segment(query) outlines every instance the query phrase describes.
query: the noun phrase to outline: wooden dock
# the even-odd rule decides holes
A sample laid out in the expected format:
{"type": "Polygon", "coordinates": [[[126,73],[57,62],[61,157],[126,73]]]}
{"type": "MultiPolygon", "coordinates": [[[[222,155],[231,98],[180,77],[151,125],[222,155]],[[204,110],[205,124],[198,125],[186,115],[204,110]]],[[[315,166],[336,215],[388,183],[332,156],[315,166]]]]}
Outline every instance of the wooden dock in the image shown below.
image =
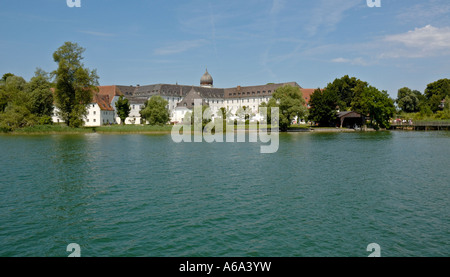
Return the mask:
{"type": "Polygon", "coordinates": [[[417,122],[398,122],[392,123],[390,129],[393,130],[415,130],[413,131],[420,130],[426,131],[437,130],[450,130],[450,122],[448,121],[419,121],[417,122]]]}

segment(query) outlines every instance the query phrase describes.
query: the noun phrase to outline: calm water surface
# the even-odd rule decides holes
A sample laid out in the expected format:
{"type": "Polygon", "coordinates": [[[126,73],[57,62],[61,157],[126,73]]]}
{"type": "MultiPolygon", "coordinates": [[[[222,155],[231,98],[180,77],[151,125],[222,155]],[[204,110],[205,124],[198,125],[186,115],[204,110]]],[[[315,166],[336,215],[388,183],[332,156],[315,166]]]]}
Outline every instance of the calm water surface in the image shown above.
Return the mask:
{"type": "Polygon", "coordinates": [[[274,154],[260,154],[260,145],[247,143],[196,143],[174,144],[169,135],[80,135],[0,136],[0,256],[67,256],[66,247],[69,243],[79,243],[82,256],[143,256],[152,257],[181,256],[297,257],[310,256],[367,256],[366,246],[374,242],[381,245],[381,256],[450,256],[450,172],[450,132],[379,132],[375,133],[281,134],[279,151],[274,154]]]}

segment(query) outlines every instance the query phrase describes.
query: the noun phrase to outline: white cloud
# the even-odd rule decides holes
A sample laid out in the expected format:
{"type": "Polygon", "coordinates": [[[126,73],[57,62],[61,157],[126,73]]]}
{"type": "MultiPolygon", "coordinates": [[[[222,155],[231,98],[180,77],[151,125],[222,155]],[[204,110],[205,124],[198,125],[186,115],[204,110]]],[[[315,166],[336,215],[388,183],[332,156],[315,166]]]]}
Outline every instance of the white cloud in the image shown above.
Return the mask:
{"type": "Polygon", "coordinates": [[[338,58],[332,59],[331,62],[336,63],[348,63],[354,65],[359,65],[364,66],[368,65],[368,61],[367,63],[363,58],[357,57],[359,58],[349,59],[341,57],[338,58]]]}
{"type": "Polygon", "coordinates": [[[390,35],[384,37],[383,42],[390,44],[389,50],[382,54],[381,57],[404,57],[417,58],[450,54],[450,27],[439,28],[428,25],[422,28],[415,28],[415,30],[400,34],[390,35]]]}
{"type": "Polygon", "coordinates": [[[176,54],[188,51],[188,50],[200,47],[208,43],[208,41],[203,39],[197,39],[199,40],[184,41],[180,41],[168,46],[159,48],[153,52],[157,55],[169,55],[176,54]]]}

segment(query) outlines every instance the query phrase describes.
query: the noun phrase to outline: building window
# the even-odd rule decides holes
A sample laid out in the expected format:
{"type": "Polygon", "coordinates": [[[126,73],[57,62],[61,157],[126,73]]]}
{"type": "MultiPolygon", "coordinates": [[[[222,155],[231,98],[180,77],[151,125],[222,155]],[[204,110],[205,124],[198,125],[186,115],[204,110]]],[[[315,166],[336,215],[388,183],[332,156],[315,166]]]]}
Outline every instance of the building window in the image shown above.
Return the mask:
{"type": "Polygon", "coordinates": [[[96,115],[96,111],[93,111],[93,115],[96,115]]]}
{"type": "Polygon", "coordinates": [[[96,119],[93,119],[93,122],[96,122],[96,119]]]}

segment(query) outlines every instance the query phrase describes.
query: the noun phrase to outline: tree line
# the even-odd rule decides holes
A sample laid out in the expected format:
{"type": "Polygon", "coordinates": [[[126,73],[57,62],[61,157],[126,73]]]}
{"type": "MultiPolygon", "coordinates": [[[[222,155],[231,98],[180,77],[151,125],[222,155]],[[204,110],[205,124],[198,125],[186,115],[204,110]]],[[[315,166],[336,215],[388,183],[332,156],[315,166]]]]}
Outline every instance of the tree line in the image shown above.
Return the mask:
{"type": "MultiPolygon", "coordinates": [[[[306,108],[306,103],[300,88],[287,85],[279,88],[272,94],[272,98],[267,103],[263,103],[259,106],[268,108],[265,116],[270,120],[270,107],[278,107],[280,112],[278,123],[281,131],[286,131],[295,118],[307,120],[322,126],[335,126],[337,117],[339,111],[354,111],[365,116],[370,120],[369,124],[376,129],[389,127],[390,120],[396,115],[418,118],[430,117],[438,119],[450,119],[450,79],[441,79],[427,85],[424,93],[404,87],[398,90],[397,99],[391,99],[386,91],[381,91],[358,78],[346,75],[341,78],[337,78],[323,89],[317,88],[311,96],[309,103],[310,109],[306,108]]],[[[57,115],[69,127],[82,127],[87,113],[87,105],[92,103],[93,97],[98,90],[98,76],[95,70],[87,69],[82,62],[85,49],[76,43],[66,42],[53,53],[53,60],[58,65],[55,71],[48,73],[38,68],[29,82],[25,81],[22,77],[9,73],[4,74],[0,80],[0,131],[12,131],[18,128],[42,124],[52,124],[52,116],[57,115]]],[[[140,111],[141,116],[151,125],[163,125],[169,122],[170,116],[167,106],[168,102],[159,96],[154,96],[145,103],[144,109],[140,111]]],[[[117,114],[123,125],[130,112],[130,104],[126,98],[122,97],[116,103],[117,114]]],[[[248,107],[241,107],[235,114],[240,118],[246,120],[255,115],[255,111],[251,111],[248,107]]],[[[224,119],[232,113],[223,107],[219,112],[218,116],[224,119]]]]}
{"type": "Polygon", "coordinates": [[[53,53],[53,60],[59,65],[55,71],[48,73],[43,70],[38,68],[29,82],[26,82],[22,77],[9,73],[4,74],[0,82],[0,130],[5,131],[12,131],[19,128],[36,125],[52,124],[52,116],[57,114],[69,127],[79,127],[84,125],[84,118],[87,114],[87,105],[91,103],[93,98],[93,94],[98,90],[98,77],[95,70],[90,70],[84,67],[82,62],[83,58],[82,54],[86,50],[75,43],[67,42],[53,53]]]}
{"type": "Polygon", "coordinates": [[[390,127],[390,121],[395,115],[405,117],[414,115],[417,120],[426,117],[432,117],[438,119],[450,119],[449,107],[450,101],[450,79],[442,79],[427,85],[424,93],[404,87],[398,90],[398,94],[396,99],[391,99],[386,91],[382,91],[355,77],[350,77],[346,74],[344,77],[337,79],[330,83],[323,89],[316,89],[312,95],[309,103],[310,107],[308,119],[322,126],[333,126],[336,121],[338,111],[354,111],[363,115],[370,119],[370,125],[376,129],[390,127]]]}

